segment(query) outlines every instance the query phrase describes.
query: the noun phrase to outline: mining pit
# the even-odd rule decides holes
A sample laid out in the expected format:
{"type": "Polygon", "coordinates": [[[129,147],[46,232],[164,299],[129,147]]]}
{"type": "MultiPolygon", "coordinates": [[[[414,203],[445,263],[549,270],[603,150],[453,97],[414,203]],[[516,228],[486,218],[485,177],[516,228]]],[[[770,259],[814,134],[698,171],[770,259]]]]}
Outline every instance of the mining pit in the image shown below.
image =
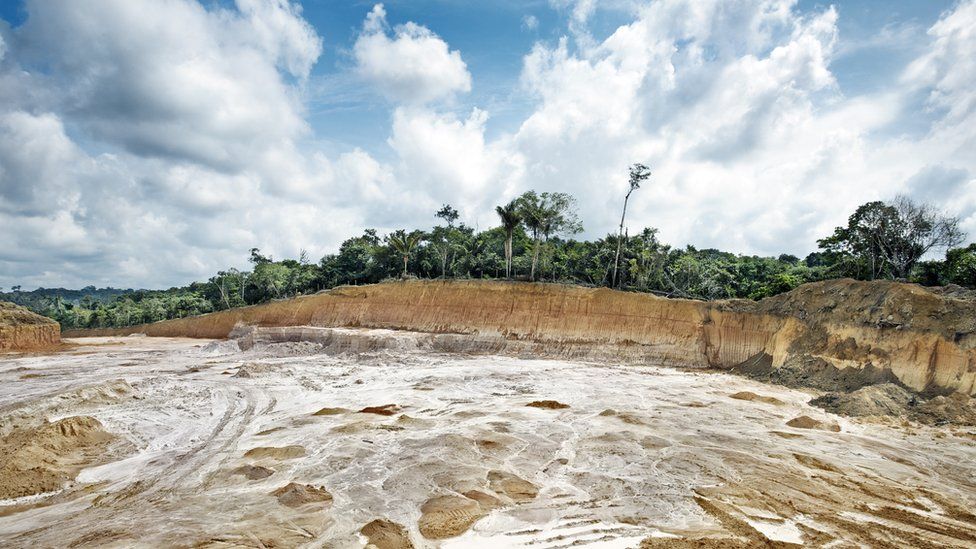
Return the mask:
{"type": "Polygon", "coordinates": [[[142,337],[84,338],[60,354],[9,356],[0,360],[1,453],[5,460],[0,475],[0,536],[5,546],[34,547],[525,547],[866,546],[961,547],[976,544],[976,429],[963,426],[930,426],[889,417],[848,419],[807,404],[821,392],[771,385],[722,372],[430,351],[417,345],[426,335],[369,329],[333,329],[332,345],[307,341],[252,343],[245,352],[237,341],[142,337]]]}
{"type": "Polygon", "coordinates": [[[759,302],[698,302],[575,287],[474,282],[411,282],[359,287],[196,317],[120,329],[71,332],[62,344],[48,322],[29,317],[35,327],[12,326],[0,364],[0,545],[12,547],[498,548],[519,547],[976,547],[976,301],[968,291],[840,280],[814,284],[759,302]]]}

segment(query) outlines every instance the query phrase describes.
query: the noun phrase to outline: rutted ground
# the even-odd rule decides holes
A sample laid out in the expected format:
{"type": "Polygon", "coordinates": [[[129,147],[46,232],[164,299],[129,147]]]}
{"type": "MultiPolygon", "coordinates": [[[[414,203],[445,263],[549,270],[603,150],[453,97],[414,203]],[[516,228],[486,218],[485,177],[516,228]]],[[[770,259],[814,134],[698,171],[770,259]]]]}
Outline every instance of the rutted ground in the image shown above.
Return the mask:
{"type": "Polygon", "coordinates": [[[66,488],[0,501],[0,543],[6,546],[364,547],[454,547],[695,546],[708,537],[715,546],[781,545],[792,541],[824,546],[839,539],[870,546],[973,546],[976,537],[976,429],[844,419],[805,404],[818,393],[785,389],[722,373],[398,350],[334,355],[309,342],[261,345],[242,353],[233,342],[128,337],[93,341],[61,354],[0,359],[0,431],[4,453],[35,431],[58,433],[57,443],[42,450],[70,454],[56,480],[66,488]],[[75,451],[78,441],[95,445],[100,452],[75,451]]]}

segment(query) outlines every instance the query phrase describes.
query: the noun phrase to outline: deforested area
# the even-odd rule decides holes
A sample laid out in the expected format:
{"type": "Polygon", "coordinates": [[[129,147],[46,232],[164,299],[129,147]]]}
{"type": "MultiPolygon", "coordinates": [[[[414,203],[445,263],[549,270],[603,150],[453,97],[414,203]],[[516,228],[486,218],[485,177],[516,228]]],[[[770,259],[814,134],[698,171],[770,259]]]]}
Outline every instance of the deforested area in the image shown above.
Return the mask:
{"type": "Polygon", "coordinates": [[[78,339],[79,346],[54,355],[4,359],[0,365],[0,404],[4,412],[0,450],[6,459],[0,478],[0,537],[13,546],[98,546],[301,547],[334,546],[421,547],[608,546],[613,547],[853,545],[968,546],[976,537],[974,466],[976,431],[971,424],[937,424],[885,413],[852,418],[810,404],[820,391],[773,385],[722,372],[451,351],[427,347],[430,334],[346,327],[329,336],[300,340],[250,334],[246,341],[140,337],[78,339]],[[20,468],[30,456],[53,465],[28,485],[20,468]]]}

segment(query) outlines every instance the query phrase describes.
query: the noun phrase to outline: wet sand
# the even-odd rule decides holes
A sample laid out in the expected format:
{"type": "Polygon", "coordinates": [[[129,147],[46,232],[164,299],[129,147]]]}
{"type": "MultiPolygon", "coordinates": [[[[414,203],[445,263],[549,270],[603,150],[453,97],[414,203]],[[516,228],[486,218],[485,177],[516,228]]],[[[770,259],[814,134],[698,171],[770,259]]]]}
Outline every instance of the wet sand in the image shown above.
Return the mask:
{"type": "Polygon", "coordinates": [[[849,420],[805,404],[817,394],[772,386],[721,373],[558,361],[394,351],[328,355],[305,343],[269,345],[241,353],[233,342],[128,337],[75,340],[79,347],[54,355],[0,356],[0,436],[67,417],[91,416],[119,441],[108,462],[84,468],[60,491],[0,501],[0,543],[6,546],[362,547],[368,542],[387,547],[618,547],[699,545],[705,537],[735,547],[805,543],[814,546],[973,546],[976,536],[976,436],[971,429],[849,420]]]}

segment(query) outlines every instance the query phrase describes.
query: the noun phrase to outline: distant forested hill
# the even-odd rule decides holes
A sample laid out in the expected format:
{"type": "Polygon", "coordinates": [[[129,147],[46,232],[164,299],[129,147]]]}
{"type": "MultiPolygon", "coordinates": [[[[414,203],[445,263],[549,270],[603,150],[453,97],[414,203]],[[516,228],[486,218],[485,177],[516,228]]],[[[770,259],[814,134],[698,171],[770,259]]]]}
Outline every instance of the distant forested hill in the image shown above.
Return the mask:
{"type": "Polygon", "coordinates": [[[0,301],[8,301],[28,308],[36,312],[43,314],[54,306],[59,299],[65,305],[69,304],[74,306],[85,305],[107,304],[113,302],[117,297],[134,293],[134,289],[99,288],[88,286],[80,289],[50,288],[40,288],[30,291],[21,291],[19,286],[14,286],[11,291],[5,292],[0,291],[0,301]]]}

